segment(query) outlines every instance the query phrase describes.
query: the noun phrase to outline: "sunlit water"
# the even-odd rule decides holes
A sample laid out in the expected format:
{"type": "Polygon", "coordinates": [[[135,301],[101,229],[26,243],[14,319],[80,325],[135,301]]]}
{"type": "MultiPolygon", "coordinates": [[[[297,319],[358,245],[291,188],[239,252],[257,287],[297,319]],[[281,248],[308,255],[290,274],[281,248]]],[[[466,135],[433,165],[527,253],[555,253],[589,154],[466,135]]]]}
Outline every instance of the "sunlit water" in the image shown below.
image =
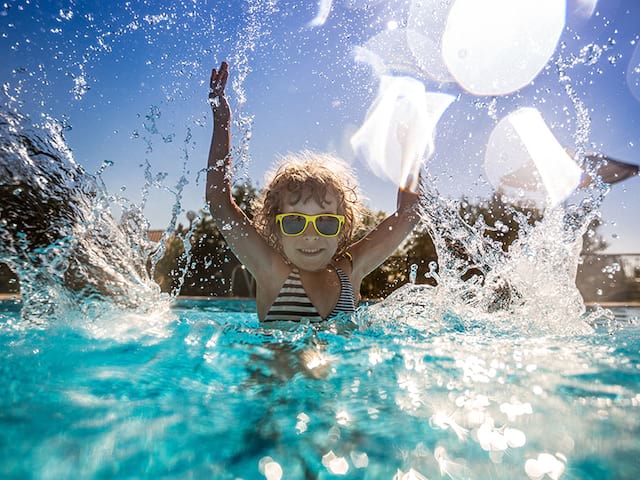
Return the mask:
{"type": "MultiPolygon", "coordinates": [[[[300,35],[299,56],[319,34],[308,69],[323,80],[315,85],[327,98],[304,98],[321,111],[329,105],[331,123],[340,109],[371,107],[354,121],[363,127],[343,143],[350,144],[375,173],[399,183],[413,184],[421,164],[432,162],[422,169],[421,227],[431,233],[438,253],[438,264],[424,258],[412,280],[429,276],[436,287],[409,283],[378,304],[362,307],[354,318],[330,322],[317,331],[303,325],[291,330],[265,330],[259,325],[251,302],[177,300],[153,283],[153,270],[178,223],[186,190],[201,186],[203,158],[189,158],[209,124],[200,109],[172,128],[161,123],[185,101],[207,110],[205,81],[214,55],[224,55],[234,66],[230,94],[235,113],[234,134],[238,178],[251,157],[252,120],[245,85],[260,47],[292,69],[298,61],[285,46],[270,40],[270,31],[301,9],[269,0],[209,4],[181,3],[160,11],[144,2],[128,2],[121,12],[90,5],[3,4],[0,14],[12,69],[0,105],[0,259],[20,277],[21,300],[0,301],[0,476],[8,478],[338,478],[415,480],[424,478],[635,479],[640,475],[640,333],[637,309],[587,310],[574,282],[583,236],[610,188],[597,179],[598,160],[588,156],[591,106],[585,104],[593,77],[618,61],[615,38],[585,45],[571,29],[594,13],[596,2],[525,1],[521,9],[504,0],[483,9],[474,1],[319,1],[300,35]],[[109,99],[109,82],[96,78],[103,62],[129,60],[128,39],[147,55],[133,70],[147,73],[141,85],[118,84],[138,99],[147,80],[163,93],[138,118],[124,149],[142,140],[145,154],[130,160],[144,168],[140,202],[105,188],[103,175],[114,166],[110,160],[91,172],[77,162],[64,136],[73,129],[63,105],[67,94],[72,108],[106,110],[93,94],[102,86],[109,99]],[[461,200],[439,192],[444,185],[458,181],[501,191],[505,211],[513,213],[520,234],[507,251],[485,234],[509,227],[481,217],[474,224],[460,216],[461,200]],[[156,244],[148,240],[147,202],[154,190],[169,192],[172,205],[164,239],[156,244]],[[171,160],[184,168],[176,180],[162,172],[163,147],[183,135],[183,151],[171,160]],[[509,205],[518,201],[539,206],[545,217],[533,225],[509,205]],[[584,171],[596,180],[586,190],[574,191],[584,171]],[[455,181],[456,158],[467,162],[455,181]],[[325,71],[342,72],[329,79],[325,71]]],[[[635,96],[638,83],[630,63],[627,86],[635,96]]],[[[188,266],[191,231],[184,240],[188,266]]]]}
{"type": "Polygon", "coordinates": [[[12,180],[3,210],[1,257],[20,275],[23,300],[0,303],[1,403],[0,474],[12,478],[136,477],[287,478],[481,478],[634,478],[640,446],[640,334],[637,311],[587,311],[574,284],[581,233],[599,197],[587,197],[580,207],[549,209],[543,221],[531,226],[522,220],[520,237],[507,252],[481,234],[486,225],[468,225],[457,213],[457,203],[442,197],[425,180],[421,213],[439,251],[439,268],[428,271],[438,286],[408,284],[380,303],[362,308],[354,318],[330,323],[317,332],[304,325],[292,330],[265,330],[257,323],[253,302],[177,301],[159,293],[148,272],[161,252],[147,240],[145,218],[124,198],[109,195],[97,175],[89,175],[73,159],[55,123],[33,126],[21,114],[2,111],[2,168],[12,180]],[[463,281],[460,274],[473,264],[484,277],[463,281]],[[116,204],[124,211],[121,222],[114,221],[111,206],[116,204]]]}
{"type": "MultiPolygon", "coordinates": [[[[0,303],[0,374],[0,474],[5,478],[169,477],[174,478],[263,478],[266,463],[276,463],[287,478],[395,478],[511,478],[636,479],[640,449],[640,346],[639,309],[618,310],[615,324],[583,336],[537,335],[491,330],[480,324],[466,329],[455,316],[423,319],[428,329],[393,318],[376,319],[366,307],[359,312],[355,324],[339,321],[316,333],[305,327],[289,332],[263,330],[259,327],[252,302],[180,301],[174,306],[164,339],[149,334],[133,341],[96,338],[62,324],[43,330],[18,331],[9,327],[20,318],[17,305],[7,301],[0,303]]],[[[115,316],[113,323],[127,320],[115,316]]]]}

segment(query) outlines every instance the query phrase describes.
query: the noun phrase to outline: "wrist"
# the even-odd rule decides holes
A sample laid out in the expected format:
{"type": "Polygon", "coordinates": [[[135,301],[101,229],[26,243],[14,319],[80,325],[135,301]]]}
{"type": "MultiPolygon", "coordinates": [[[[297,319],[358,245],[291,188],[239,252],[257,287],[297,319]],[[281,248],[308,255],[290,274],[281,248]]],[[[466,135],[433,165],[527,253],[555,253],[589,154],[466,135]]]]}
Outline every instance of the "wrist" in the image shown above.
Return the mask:
{"type": "Polygon", "coordinates": [[[397,205],[397,209],[399,213],[417,213],[417,207],[419,204],[420,197],[419,193],[410,190],[404,189],[400,189],[399,192],[397,205]]]}

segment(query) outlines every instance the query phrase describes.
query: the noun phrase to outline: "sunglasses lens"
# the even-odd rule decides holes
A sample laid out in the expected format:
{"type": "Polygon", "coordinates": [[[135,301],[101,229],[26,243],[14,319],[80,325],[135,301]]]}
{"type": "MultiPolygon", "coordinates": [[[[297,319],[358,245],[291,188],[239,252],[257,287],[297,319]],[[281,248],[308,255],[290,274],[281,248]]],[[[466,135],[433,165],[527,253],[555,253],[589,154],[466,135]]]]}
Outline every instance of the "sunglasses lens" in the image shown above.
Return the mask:
{"type": "Polygon", "coordinates": [[[337,218],[329,216],[317,216],[315,224],[317,229],[320,234],[329,236],[333,236],[337,234],[339,230],[340,226],[339,220],[337,218]]]}
{"type": "Polygon", "coordinates": [[[296,235],[302,232],[305,227],[306,223],[306,219],[304,217],[297,215],[287,215],[282,218],[281,224],[283,232],[288,235],[296,235]]]}

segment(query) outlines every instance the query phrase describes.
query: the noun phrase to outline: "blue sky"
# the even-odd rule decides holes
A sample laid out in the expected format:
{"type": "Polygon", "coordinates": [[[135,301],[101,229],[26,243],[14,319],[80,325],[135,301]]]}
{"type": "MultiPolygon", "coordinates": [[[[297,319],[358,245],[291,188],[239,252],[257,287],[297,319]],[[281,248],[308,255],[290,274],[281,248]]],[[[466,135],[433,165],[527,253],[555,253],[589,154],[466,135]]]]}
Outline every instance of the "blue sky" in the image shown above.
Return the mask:
{"type": "MultiPolygon", "coordinates": [[[[8,0],[0,8],[0,71],[5,89],[35,121],[43,112],[67,122],[66,137],[78,161],[90,172],[95,172],[106,159],[114,162],[103,175],[109,190],[140,202],[146,161],[171,191],[185,169],[189,183],[184,190],[181,208],[197,210],[203,206],[204,184],[196,182],[197,172],[206,165],[212,117],[206,102],[209,69],[223,59],[229,60],[235,82],[228,90],[238,124],[235,129],[234,146],[247,145],[239,173],[261,185],[264,172],[279,154],[305,149],[331,150],[354,163],[370,207],[391,212],[395,203],[395,185],[376,177],[350,151],[349,138],[361,124],[377,90],[379,80],[369,66],[355,60],[354,49],[387,29],[406,25],[411,2],[392,0],[335,0],[324,25],[312,28],[307,25],[317,15],[318,3],[309,1],[229,1],[129,2],[8,0]]],[[[600,0],[591,13],[595,0],[568,0],[565,29],[553,57],[578,55],[582,48],[593,43],[604,51],[593,65],[579,65],[569,71],[572,86],[591,114],[590,148],[627,162],[640,163],[640,74],[632,70],[640,64],[640,4],[634,0],[600,0]]],[[[442,118],[436,137],[436,153],[427,165],[440,191],[446,196],[485,196],[492,190],[483,175],[484,146],[496,120],[521,106],[537,106],[561,143],[571,146],[576,126],[574,110],[553,62],[529,85],[512,94],[492,98],[471,95],[458,85],[425,81],[427,89],[452,94],[457,99],[442,118]]],[[[640,177],[614,185],[602,208],[605,235],[612,251],[640,252],[640,224],[636,210],[640,204],[640,177]]],[[[174,198],[168,190],[152,188],[145,211],[154,229],[167,227],[174,198]]]]}

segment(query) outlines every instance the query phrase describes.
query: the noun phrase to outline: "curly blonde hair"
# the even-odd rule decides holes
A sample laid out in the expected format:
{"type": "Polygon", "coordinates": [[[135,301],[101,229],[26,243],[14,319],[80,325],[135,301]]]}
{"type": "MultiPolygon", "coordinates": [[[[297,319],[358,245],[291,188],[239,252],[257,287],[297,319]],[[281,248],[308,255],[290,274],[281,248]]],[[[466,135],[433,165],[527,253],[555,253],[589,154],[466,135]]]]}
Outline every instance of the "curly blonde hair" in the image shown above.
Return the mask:
{"type": "Polygon", "coordinates": [[[337,199],[337,213],[345,216],[345,222],[339,237],[338,254],[352,243],[354,235],[362,226],[362,217],[366,210],[361,201],[361,195],[352,169],[343,161],[329,154],[313,152],[307,150],[294,154],[290,154],[281,159],[266,176],[265,187],[256,201],[253,220],[256,228],[272,247],[282,251],[279,239],[279,230],[276,225],[275,218],[277,214],[282,212],[286,197],[295,204],[303,194],[307,195],[306,199],[312,198],[323,207],[327,202],[327,195],[333,193],[337,199]]]}

